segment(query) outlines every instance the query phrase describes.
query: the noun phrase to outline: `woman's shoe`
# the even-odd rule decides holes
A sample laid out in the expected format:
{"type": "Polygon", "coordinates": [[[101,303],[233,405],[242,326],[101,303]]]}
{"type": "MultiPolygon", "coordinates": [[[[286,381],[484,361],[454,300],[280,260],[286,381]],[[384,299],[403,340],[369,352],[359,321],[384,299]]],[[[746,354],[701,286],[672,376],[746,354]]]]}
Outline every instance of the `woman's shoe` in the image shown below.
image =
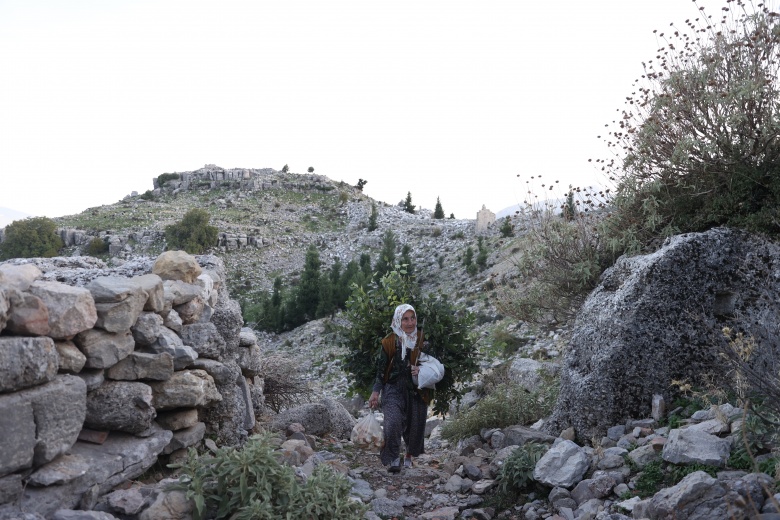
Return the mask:
{"type": "Polygon", "coordinates": [[[396,474],[400,472],[401,471],[400,462],[400,458],[396,458],[388,468],[388,473],[392,474],[396,474]]]}
{"type": "Polygon", "coordinates": [[[405,468],[410,468],[413,466],[412,461],[412,457],[410,456],[406,457],[405,456],[404,463],[405,464],[403,464],[405,468]]]}

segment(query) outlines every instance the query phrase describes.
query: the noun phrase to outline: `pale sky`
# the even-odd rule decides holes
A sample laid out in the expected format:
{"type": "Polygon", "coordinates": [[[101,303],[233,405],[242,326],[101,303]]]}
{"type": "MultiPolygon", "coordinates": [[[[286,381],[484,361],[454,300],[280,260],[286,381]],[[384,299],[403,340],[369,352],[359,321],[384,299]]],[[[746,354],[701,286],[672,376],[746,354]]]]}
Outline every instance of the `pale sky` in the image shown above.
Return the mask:
{"type": "MultiPolygon", "coordinates": [[[[446,214],[473,219],[483,204],[495,212],[523,200],[524,179],[536,174],[568,184],[592,184],[598,175],[587,159],[606,156],[607,150],[597,137],[614,117],[641,71],[641,61],[651,59],[659,45],[651,32],[699,15],[690,0],[560,0],[556,2],[432,0],[359,1],[287,0],[218,1],[138,0],[0,0],[0,206],[35,215],[56,217],[115,202],[131,192],[152,189],[152,178],[166,172],[195,170],[210,162],[226,168],[289,168],[302,174],[312,165],[317,173],[352,184],[366,178],[365,194],[394,205],[411,191],[413,203],[432,210],[439,196],[446,214]]],[[[717,14],[722,3],[702,0],[711,14],[717,14]]]]}

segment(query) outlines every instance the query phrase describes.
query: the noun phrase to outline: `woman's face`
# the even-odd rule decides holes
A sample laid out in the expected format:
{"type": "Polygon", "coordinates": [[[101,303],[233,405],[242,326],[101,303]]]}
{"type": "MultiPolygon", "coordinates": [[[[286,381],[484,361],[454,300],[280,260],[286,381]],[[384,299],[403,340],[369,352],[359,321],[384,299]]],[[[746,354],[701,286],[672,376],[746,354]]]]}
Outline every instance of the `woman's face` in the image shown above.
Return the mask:
{"type": "Polygon", "coordinates": [[[411,310],[407,310],[403,315],[401,321],[401,328],[405,333],[410,334],[416,330],[417,319],[415,313],[411,310]]]}

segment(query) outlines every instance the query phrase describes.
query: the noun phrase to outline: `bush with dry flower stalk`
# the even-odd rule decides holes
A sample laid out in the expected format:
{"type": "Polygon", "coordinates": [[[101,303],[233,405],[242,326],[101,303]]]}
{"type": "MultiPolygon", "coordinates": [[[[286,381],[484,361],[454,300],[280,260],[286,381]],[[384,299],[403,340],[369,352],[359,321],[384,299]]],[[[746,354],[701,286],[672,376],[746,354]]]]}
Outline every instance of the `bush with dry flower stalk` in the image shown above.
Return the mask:
{"type": "Polygon", "coordinates": [[[597,161],[617,184],[613,227],[635,234],[644,242],[655,236],[702,230],[725,224],[773,234],[780,232],[780,176],[776,174],[780,163],[780,17],[769,4],[727,0],[717,19],[698,6],[698,17],[686,20],[684,26],[671,25],[668,29],[657,33],[659,48],[655,58],[643,63],[644,73],[636,82],[618,119],[612,122],[604,139],[615,155],[611,159],[597,161]]]}
{"type": "MultiPolygon", "coordinates": [[[[618,117],[608,125],[603,138],[611,157],[594,160],[611,189],[598,190],[574,188],[546,198],[527,201],[527,226],[517,263],[521,278],[518,291],[505,291],[500,310],[525,321],[545,322],[571,316],[601,274],[621,254],[635,254],[656,248],[664,237],[683,232],[702,231],[718,225],[736,226],[777,236],[780,232],[780,22],[780,16],[767,4],[727,0],[717,20],[696,4],[698,16],[656,34],[660,45],[655,58],[643,63],[644,73],[635,83],[618,117]]],[[[542,184],[543,191],[553,190],[555,186],[542,184]]]]}
{"type": "Polygon", "coordinates": [[[295,362],[287,357],[280,355],[270,355],[263,358],[260,369],[261,375],[264,381],[263,392],[266,405],[272,410],[277,413],[282,410],[303,404],[311,400],[312,392],[295,362]]]}

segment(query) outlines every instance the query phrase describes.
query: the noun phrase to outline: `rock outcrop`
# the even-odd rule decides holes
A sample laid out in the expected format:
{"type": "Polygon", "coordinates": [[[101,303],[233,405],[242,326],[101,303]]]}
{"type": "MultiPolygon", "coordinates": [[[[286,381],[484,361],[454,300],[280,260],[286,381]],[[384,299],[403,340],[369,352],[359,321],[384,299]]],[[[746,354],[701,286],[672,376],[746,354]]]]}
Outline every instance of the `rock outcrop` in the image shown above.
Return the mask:
{"type": "Polygon", "coordinates": [[[728,340],[721,331],[725,326],[752,338],[756,346],[752,359],[758,364],[776,356],[780,347],[780,337],[777,333],[777,317],[780,313],[780,246],[741,231],[719,228],[702,233],[693,233],[672,237],[657,251],[646,256],[622,257],[603,274],[599,285],[587,299],[574,325],[570,347],[561,374],[561,394],[547,429],[553,434],[573,425],[578,439],[600,438],[611,425],[625,421],[629,417],[650,417],[653,394],[669,396],[674,379],[697,385],[705,374],[718,374],[723,365],[718,356],[719,349],[727,348],[728,340]]]}

